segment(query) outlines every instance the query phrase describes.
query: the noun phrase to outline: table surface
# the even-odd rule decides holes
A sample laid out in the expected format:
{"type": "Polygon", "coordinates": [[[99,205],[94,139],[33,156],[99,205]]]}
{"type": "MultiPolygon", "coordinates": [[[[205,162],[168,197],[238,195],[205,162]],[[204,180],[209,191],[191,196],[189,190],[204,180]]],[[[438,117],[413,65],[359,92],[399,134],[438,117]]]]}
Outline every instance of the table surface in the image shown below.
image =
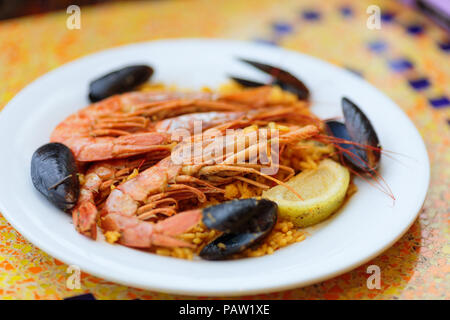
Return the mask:
{"type": "MultiPolygon", "coordinates": [[[[0,110],[16,94],[33,80],[45,73],[79,57],[104,49],[135,42],[169,38],[193,37],[224,38],[256,41],[300,51],[353,71],[390,96],[410,117],[420,132],[427,146],[431,163],[431,182],[427,198],[418,219],[404,236],[391,248],[365,265],[336,278],[303,288],[261,295],[240,297],[246,299],[450,299],[449,231],[450,165],[449,131],[450,121],[450,65],[449,61],[450,41],[444,31],[411,9],[393,1],[362,0],[350,2],[345,0],[309,1],[242,0],[206,1],[166,1],[117,3],[81,8],[81,30],[66,29],[67,12],[58,12],[0,22],[0,110]],[[370,30],[365,26],[369,15],[365,11],[371,4],[380,5],[382,22],[380,30],[370,30]],[[381,269],[381,289],[367,289],[366,282],[370,275],[366,272],[369,265],[378,265],[381,269]]],[[[0,299],[61,299],[90,292],[98,299],[173,299],[206,297],[184,297],[126,287],[83,273],[81,279],[81,289],[71,290],[66,287],[67,266],[38,249],[16,232],[0,214],[0,299]]]]}

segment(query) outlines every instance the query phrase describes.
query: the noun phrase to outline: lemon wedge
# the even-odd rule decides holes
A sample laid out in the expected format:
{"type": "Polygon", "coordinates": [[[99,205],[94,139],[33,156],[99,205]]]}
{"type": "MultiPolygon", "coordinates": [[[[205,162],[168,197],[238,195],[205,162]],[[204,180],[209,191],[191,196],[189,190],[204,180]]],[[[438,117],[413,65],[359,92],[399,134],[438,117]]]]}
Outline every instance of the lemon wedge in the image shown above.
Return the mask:
{"type": "Polygon", "coordinates": [[[278,204],[280,217],[290,220],[298,227],[306,227],[317,223],[325,219],[337,210],[343,203],[349,185],[350,177],[348,169],[334,161],[329,159],[326,159],[320,162],[316,169],[305,170],[288,181],[286,183],[302,196],[303,201],[298,198],[294,193],[284,186],[280,185],[274,187],[264,192],[261,197],[274,201],[278,204]]]}

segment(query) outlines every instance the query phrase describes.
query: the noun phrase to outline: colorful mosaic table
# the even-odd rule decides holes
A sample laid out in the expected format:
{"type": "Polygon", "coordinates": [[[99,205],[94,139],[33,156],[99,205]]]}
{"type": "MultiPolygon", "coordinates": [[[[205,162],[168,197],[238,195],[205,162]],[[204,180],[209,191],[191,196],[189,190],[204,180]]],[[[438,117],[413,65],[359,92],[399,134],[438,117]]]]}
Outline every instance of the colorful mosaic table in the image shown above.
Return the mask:
{"type": "MultiPolygon", "coordinates": [[[[181,1],[129,2],[81,8],[81,30],[66,29],[66,11],[0,22],[0,109],[18,92],[37,77],[67,62],[102,49],[135,42],[167,38],[194,37],[216,37],[256,41],[300,51],[354,71],[391,97],[412,119],[426,143],[431,162],[431,183],[427,198],[418,219],[407,233],[390,249],[365,265],[336,278],[308,287],[263,295],[240,297],[249,299],[450,299],[449,233],[450,169],[449,127],[450,123],[450,36],[416,12],[394,1],[363,0],[291,1],[250,0],[204,1],[181,1]],[[369,290],[366,285],[368,275],[365,270],[372,263],[381,267],[381,289],[369,290]],[[365,25],[369,16],[366,12],[368,5],[378,5],[381,9],[381,30],[371,30],[365,25]]],[[[0,214],[0,299],[61,299],[90,292],[98,299],[169,299],[192,298],[147,291],[118,285],[84,273],[81,279],[81,289],[71,290],[66,287],[67,266],[36,248],[12,228],[0,214]]],[[[7,150],[2,150],[2,155],[7,157],[7,150]]]]}

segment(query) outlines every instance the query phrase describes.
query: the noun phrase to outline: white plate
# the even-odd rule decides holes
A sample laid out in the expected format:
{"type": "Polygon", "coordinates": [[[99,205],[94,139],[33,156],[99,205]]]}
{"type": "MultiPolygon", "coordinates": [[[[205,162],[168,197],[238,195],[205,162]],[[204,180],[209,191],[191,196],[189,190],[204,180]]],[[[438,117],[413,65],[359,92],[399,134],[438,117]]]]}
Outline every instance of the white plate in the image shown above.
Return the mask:
{"type": "Polygon", "coordinates": [[[220,40],[169,40],[131,45],[97,53],[65,65],[39,78],[19,93],[0,114],[0,149],[2,153],[0,160],[0,194],[1,212],[20,233],[38,247],[68,264],[77,265],[84,271],[109,280],[136,287],[180,294],[201,295],[236,295],[260,293],[308,285],[351,270],[379,254],[399,239],[414,221],[424,201],[429,181],[429,165],[426,150],[419,134],[405,114],[388,98],[366,82],[348,72],[311,57],[278,48],[241,42],[220,40]],[[340,98],[345,95],[357,103],[373,123],[384,148],[407,156],[393,155],[397,161],[382,156],[380,172],[397,198],[394,205],[390,198],[364,181],[357,178],[359,191],[337,215],[314,230],[307,239],[264,257],[222,262],[200,261],[188,261],[145,253],[121,246],[92,241],[78,234],[74,229],[69,216],[57,210],[33,188],[30,177],[30,161],[32,154],[40,145],[47,143],[52,129],[64,118],[87,104],[87,88],[89,81],[119,67],[137,63],[148,63],[156,68],[154,80],[189,88],[214,87],[227,80],[228,73],[261,79],[265,75],[237,61],[234,57],[244,57],[280,66],[301,77],[311,90],[314,101],[322,101],[312,108],[321,117],[340,116],[340,98]]]}

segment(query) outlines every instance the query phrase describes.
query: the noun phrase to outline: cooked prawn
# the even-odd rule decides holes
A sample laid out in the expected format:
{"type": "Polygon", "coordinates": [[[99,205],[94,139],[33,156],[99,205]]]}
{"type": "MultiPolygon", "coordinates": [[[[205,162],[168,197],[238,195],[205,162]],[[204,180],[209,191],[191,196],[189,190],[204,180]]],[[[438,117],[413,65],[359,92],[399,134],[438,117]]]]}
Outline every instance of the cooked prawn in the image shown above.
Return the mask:
{"type": "MultiPolygon", "coordinates": [[[[133,178],[121,184],[113,190],[107,199],[103,208],[101,221],[103,229],[117,231],[121,234],[120,243],[129,246],[153,245],[154,231],[155,226],[143,221],[139,221],[138,213],[143,203],[147,206],[156,198],[161,199],[161,195],[167,195],[171,198],[181,197],[196,198],[201,202],[205,200],[204,192],[176,180],[182,177],[192,177],[206,185],[211,189],[215,187],[209,184],[208,177],[217,175],[224,177],[242,176],[248,174],[260,175],[272,181],[282,184],[284,183],[253,168],[233,162],[234,155],[227,155],[224,161],[216,164],[195,164],[175,163],[170,156],[162,160],[154,166],[143,171],[133,178]]],[[[302,128],[291,128],[289,132],[279,137],[279,144],[285,144],[309,138],[318,134],[319,129],[311,124],[302,128]]],[[[248,145],[245,150],[256,147],[254,145],[248,145]]],[[[182,224],[182,215],[176,220],[182,224]]],[[[185,224],[192,226],[191,220],[185,224]]],[[[210,143],[219,143],[217,139],[210,143]]]]}
{"type": "Polygon", "coordinates": [[[117,95],[93,104],[68,117],[55,128],[51,136],[51,142],[59,142],[68,146],[73,152],[77,160],[83,162],[96,161],[127,157],[159,150],[165,150],[170,149],[171,140],[169,132],[159,132],[168,127],[187,127],[189,130],[196,119],[210,121],[212,126],[218,123],[229,121],[242,116],[242,111],[247,111],[263,104],[267,104],[268,90],[259,88],[248,91],[255,91],[265,93],[256,95],[256,100],[250,100],[247,91],[239,101],[239,96],[227,97],[222,97],[209,93],[141,92],[135,92],[117,95]],[[191,114],[179,118],[175,121],[166,121],[158,124],[157,121],[184,114],[191,114]],[[215,111],[219,112],[212,115],[196,115],[195,112],[215,111]]]}
{"type": "Polygon", "coordinates": [[[137,173],[139,169],[145,169],[152,165],[160,159],[168,155],[168,151],[161,154],[155,153],[145,155],[138,158],[122,159],[103,161],[94,163],[90,166],[85,175],[80,190],[80,194],[77,204],[72,211],[72,217],[75,228],[82,234],[95,239],[97,230],[96,225],[98,214],[97,204],[103,201],[114,187],[115,184],[124,180],[137,173]]]}

